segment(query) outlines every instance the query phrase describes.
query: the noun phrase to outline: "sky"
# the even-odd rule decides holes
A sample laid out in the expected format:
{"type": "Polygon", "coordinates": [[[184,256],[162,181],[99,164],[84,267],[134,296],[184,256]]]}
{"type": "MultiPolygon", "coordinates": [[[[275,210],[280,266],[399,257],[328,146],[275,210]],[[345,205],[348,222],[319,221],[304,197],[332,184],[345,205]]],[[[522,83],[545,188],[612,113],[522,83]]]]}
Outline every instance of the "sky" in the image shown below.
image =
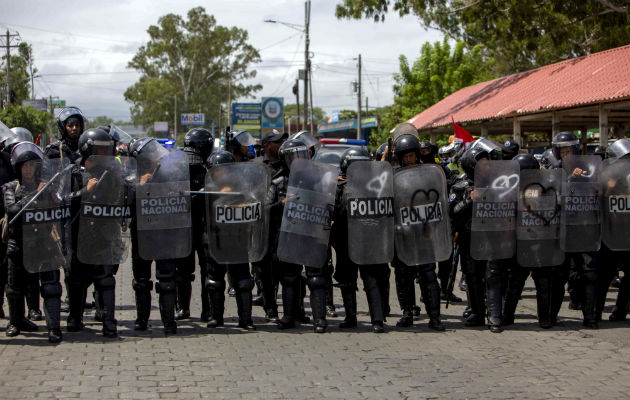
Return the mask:
{"type": "MultiPolygon", "coordinates": [[[[21,39],[33,45],[34,65],[39,71],[35,80],[35,98],[57,96],[68,104],[79,106],[88,118],[105,115],[116,120],[130,120],[129,105],[124,98],[124,91],[141,76],[126,66],[139,47],[148,41],[147,27],[156,24],[160,16],[170,13],[185,15],[189,9],[200,6],[215,17],[219,25],[239,27],[249,32],[249,42],[260,51],[262,62],[252,66],[258,73],[252,83],[260,83],[264,87],[252,98],[235,101],[253,101],[272,96],[284,97],[286,104],[295,103],[292,87],[304,60],[304,38],[302,33],[280,24],[264,23],[268,19],[304,25],[304,0],[231,1],[223,0],[189,1],[185,0],[171,1],[125,0],[114,1],[68,0],[61,2],[0,0],[0,33],[19,33],[21,39]]],[[[312,66],[313,104],[330,114],[333,110],[356,109],[357,99],[350,86],[357,76],[357,55],[362,54],[363,98],[367,97],[370,108],[393,104],[393,73],[398,72],[398,58],[402,53],[411,61],[416,59],[424,42],[442,40],[439,32],[425,29],[414,16],[401,17],[392,13],[382,22],[376,23],[371,20],[339,20],[334,16],[335,6],[340,0],[313,0],[311,6],[310,49],[313,54],[312,66]]]]}

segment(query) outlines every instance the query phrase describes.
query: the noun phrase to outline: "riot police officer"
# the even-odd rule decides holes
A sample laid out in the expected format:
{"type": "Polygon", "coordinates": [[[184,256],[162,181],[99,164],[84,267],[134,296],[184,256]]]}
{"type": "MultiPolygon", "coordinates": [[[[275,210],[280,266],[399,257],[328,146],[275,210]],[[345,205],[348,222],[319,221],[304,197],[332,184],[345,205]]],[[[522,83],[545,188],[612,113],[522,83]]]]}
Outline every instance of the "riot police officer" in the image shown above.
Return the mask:
{"type": "MultiPolygon", "coordinates": [[[[205,221],[205,199],[200,195],[192,194],[193,250],[189,256],[177,261],[177,286],[178,308],[175,318],[179,320],[188,319],[190,315],[190,306],[192,287],[192,281],[194,281],[195,263],[195,253],[198,257],[200,268],[202,309],[200,321],[207,322],[210,314],[207,289],[205,284],[207,273],[207,260],[203,242],[203,236],[205,221]]],[[[213,135],[205,128],[193,128],[184,136],[184,150],[188,157],[190,172],[190,191],[198,191],[202,189],[205,182],[206,168],[204,163],[213,151],[213,135]]]]}
{"type": "MultiPolygon", "coordinates": [[[[0,241],[0,318],[4,318],[3,303],[4,305],[4,293],[7,277],[6,244],[2,241],[0,241]]],[[[4,151],[0,151],[0,186],[15,179],[15,175],[10,160],[10,153],[4,151]]],[[[0,147],[3,147],[6,140],[14,136],[13,132],[0,121],[0,147]]],[[[0,202],[0,218],[4,217],[5,213],[3,202],[0,202]]]]}
{"type": "Polygon", "coordinates": [[[227,138],[225,148],[227,151],[231,152],[237,163],[240,162],[248,161],[255,158],[255,154],[250,151],[250,146],[256,145],[256,141],[248,131],[244,130],[239,130],[235,131],[227,132],[227,138]]]}
{"type": "Polygon", "coordinates": [[[503,145],[501,149],[502,157],[503,160],[510,160],[517,156],[519,154],[520,146],[516,140],[512,139],[508,139],[503,145]]]}

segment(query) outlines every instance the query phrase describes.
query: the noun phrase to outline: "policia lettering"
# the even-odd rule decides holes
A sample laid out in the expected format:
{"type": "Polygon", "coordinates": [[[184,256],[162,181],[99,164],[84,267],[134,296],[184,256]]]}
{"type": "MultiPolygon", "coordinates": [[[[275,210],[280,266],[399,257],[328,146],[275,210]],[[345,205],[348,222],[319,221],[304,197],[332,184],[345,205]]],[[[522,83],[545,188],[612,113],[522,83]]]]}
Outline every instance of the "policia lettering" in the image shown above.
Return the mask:
{"type": "Polygon", "coordinates": [[[177,196],[173,197],[151,198],[141,199],[141,215],[151,215],[174,214],[181,214],[188,213],[190,209],[189,204],[189,198],[185,196],[177,196]]]}
{"type": "Polygon", "coordinates": [[[34,211],[26,211],[24,214],[24,223],[40,223],[45,222],[56,221],[70,218],[71,215],[69,207],[64,207],[60,208],[56,208],[34,211]]]}
{"type": "Polygon", "coordinates": [[[393,216],[393,198],[365,198],[363,199],[350,199],[348,202],[349,218],[372,218],[389,217],[393,216]]]}
{"type": "Polygon", "coordinates": [[[287,208],[286,215],[289,220],[299,220],[326,226],[330,226],[331,216],[331,210],[327,207],[321,207],[308,204],[291,201],[287,201],[286,206],[287,208]]]}
{"type": "Polygon", "coordinates": [[[609,212],[616,213],[630,213],[630,196],[608,196],[608,208],[609,212]]]}
{"type": "Polygon", "coordinates": [[[216,220],[217,223],[247,223],[261,220],[261,202],[257,202],[255,203],[236,205],[217,205],[215,210],[216,220]]]}
{"type": "Polygon", "coordinates": [[[440,222],[443,220],[443,212],[441,202],[431,203],[432,204],[417,205],[413,207],[401,207],[400,210],[401,225],[405,226],[429,223],[440,222]]]}
{"type": "Polygon", "coordinates": [[[82,215],[89,217],[117,218],[122,217],[131,217],[131,211],[129,206],[116,206],[108,205],[104,206],[84,204],[82,206],[82,215]]]}

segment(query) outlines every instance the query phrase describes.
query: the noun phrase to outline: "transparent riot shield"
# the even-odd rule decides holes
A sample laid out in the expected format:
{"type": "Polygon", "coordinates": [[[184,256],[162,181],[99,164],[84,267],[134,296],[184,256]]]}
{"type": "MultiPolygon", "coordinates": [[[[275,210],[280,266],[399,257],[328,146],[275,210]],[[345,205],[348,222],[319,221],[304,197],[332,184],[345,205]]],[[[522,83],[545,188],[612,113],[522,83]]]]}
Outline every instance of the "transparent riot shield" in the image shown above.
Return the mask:
{"type": "Polygon", "coordinates": [[[251,162],[221,164],[214,166],[207,172],[205,184],[206,198],[206,220],[207,224],[209,252],[211,257],[217,262],[227,264],[256,262],[261,260],[267,252],[269,232],[269,205],[267,199],[267,194],[270,183],[270,174],[268,168],[263,164],[251,162]]]}
{"type": "Polygon", "coordinates": [[[83,185],[79,218],[79,228],[77,248],[77,254],[79,261],[87,264],[106,265],[119,264],[127,258],[130,233],[128,226],[131,216],[131,199],[130,194],[133,189],[136,171],[135,159],[131,158],[93,155],[85,161],[83,174],[83,185]]]}
{"type": "Polygon", "coordinates": [[[599,179],[601,196],[602,226],[602,240],[611,250],[618,251],[626,251],[630,250],[630,159],[607,159],[602,162],[599,179]]]}
{"type": "Polygon", "coordinates": [[[398,170],[394,176],[394,205],[396,225],[395,232],[395,240],[396,256],[406,265],[420,265],[448,259],[452,249],[452,242],[448,212],[446,177],[441,167],[434,164],[423,164],[398,170]]]}
{"type": "Polygon", "coordinates": [[[560,248],[566,252],[581,252],[598,251],[601,243],[600,216],[600,189],[598,181],[599,170],[602,159],[598,156],[578,155],[580,156],[569,156],[562,161],[564,176],[562,190],[562,204],[560,238],[560,248]]]}
{"type": "Polygon", "coordinates": [[[560,248],[559,238],[560,234],[560,225],[562,174],[560,168],[550,170],[522,170],[520,176],[516,232],[517,246],[517,262],[524,267],[543,267],[561,265],[564,261],[564,253],[560,248]]]}
{"type": "Polygon", "coordinates": [[[323,267],[326,262],[332,215],[334,210],[335,195],[338,176],[336,167],[330,165],[302,159],[296,159],[292,163],[282,221],[277,252],[279,259],[284,262],[303,265],[311,267],[323,267]]]}
{"type": "Polygon", "coordinates": [[[155,169],[145,178],[139,176],[136,188],[136,209],[138,248],[138,255],[145,260],[154,260],[173,259],[187,257],[192,250],[192,238],[191,205],[189,169],[186,154],[182,151],[173,151],[162,156],[155,164],[155,169]]]}
{"type": "MultiPolygon", "coordinates": [[[[70,192],[71,165],[66,161],[65,165],[58,159],[42,159],[39,188],[32,191],[29,197],[32,201],[27,203],[21,216],[22,230],[22,249],[24,266],[28,272],[36,273],[54,270],[64,267],[69,259],[71,248],[71,231],[68,222],[70,218],[70,206],[68,196],[70,192]]],[[[21,190],[29,190],[23,185],[21,190]]]]}
{"type": "Polygon", "coordinates": [[[500,160],[492,161],[482,160],[476,164],[474,178],[474,189],[471,234],[471,256],[477,260],[490,260],[511,258],[515,255],[516,247],[515,230],[516,226],[516,210],[518,195],[520,169],[518,162],[511,160],[500,160]]]}
{"type": "Polygon", "coordinates": [[[393,258],[394,252],[394,225],[393,202],[394,195],[393,178],[393,171],[389,163],[377,161],[357,161],[349,165],[347,172],[347,181],[343,200],[347,209],[348,221],[348,250],[350,259],[355,263],[360,265],[389,263],[393,258]]]}

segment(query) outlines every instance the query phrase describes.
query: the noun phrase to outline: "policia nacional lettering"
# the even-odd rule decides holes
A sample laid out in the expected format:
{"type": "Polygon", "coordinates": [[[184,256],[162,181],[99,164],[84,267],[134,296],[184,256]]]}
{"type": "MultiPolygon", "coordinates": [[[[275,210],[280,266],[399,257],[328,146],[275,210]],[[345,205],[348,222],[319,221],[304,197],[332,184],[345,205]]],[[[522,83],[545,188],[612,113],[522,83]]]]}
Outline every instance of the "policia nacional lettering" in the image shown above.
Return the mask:
{"type": "Polygon", "coordinates": [[[141,200],[141,216],[150,215],[175,214],[189,213],[189,198],[185,196],[175,196],[173,197],[167,197],[144,199],[141,200]]]}
{"type": "Polygon", "coordinates": [[[59,208],[55,208],[33,211],[26,211],[23,218],[24,218],[23,222],[27,224],[38,223],[52,222],[70,218],[71,212],[69,207],[63,207],[59,208]]]}
{"type": "Polygon", "coordinates": [[[331,210],[327,207],[321,207],[303,203],[288,201],[286,204],[286,217],[291,220],[297,220],[319,225],[330,226],[331,210]]]}
{"type": "Polygon", "coordinates": [[[215,217],[216,223],[248,223],[257,221],[261,219],[261,202],[236,205],[217,205],[215,208],[215,217]]]}
{"type": "Polygon", "coordinates": [[[350,199],[348,202],[349,218],[374,218],[389,217],[393,216],[393,198],[364,198],[362,199],[350,199]]]}
{"type": "Polygon", "coordinates": [[[564,212],[595,212],[599,211],[600,201],[599,197],[595,196],[566,196],[564,202],[564,212]]]}
{"type": "Polygon", "coordinates": [[[512,202],[480,202],[476,204],[475,213],[475,218],[508,218],[515,217],[516,213],[516,204],[512,202]]]}
{"type": "Polygon", "coordinates": [[[609,212],[614,213],[630,213],[630,196],[617,195],[613,196],[608,196],[608,208],[609,212]]]}

